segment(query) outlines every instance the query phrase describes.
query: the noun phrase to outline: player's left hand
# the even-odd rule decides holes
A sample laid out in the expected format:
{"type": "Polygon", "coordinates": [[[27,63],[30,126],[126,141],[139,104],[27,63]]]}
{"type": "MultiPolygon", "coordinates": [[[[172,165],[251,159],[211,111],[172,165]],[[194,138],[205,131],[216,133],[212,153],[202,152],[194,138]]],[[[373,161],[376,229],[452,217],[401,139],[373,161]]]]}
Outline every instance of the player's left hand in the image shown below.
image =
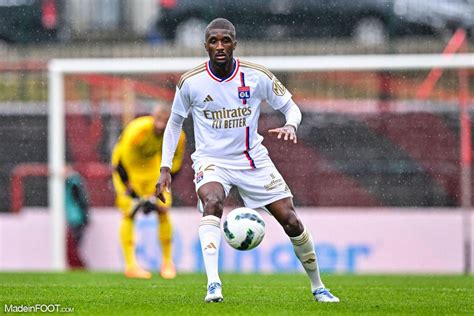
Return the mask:
{"type": "Polygon", "coordinates": [[[170,189],[172,180],[171,175],[170,168],[166,167],[162,167],[160,170],[160,176],[155,188],[155,196],[159,199],[164,203],[166,203],[166,199],[164,195],[164,190],[165,190],[170,193],[170,189]]]}
{"type": "Polygon", "coordinates": [[[297,141],[296,130],[294,126],[288,125],[284,125],[286,126],[278,128],[267,130],[271,134],[278,134],[277,137],[279,139],[283,138],[285,141],[289,141],[287,140],[293,141],[296,145],[297,141]]]}

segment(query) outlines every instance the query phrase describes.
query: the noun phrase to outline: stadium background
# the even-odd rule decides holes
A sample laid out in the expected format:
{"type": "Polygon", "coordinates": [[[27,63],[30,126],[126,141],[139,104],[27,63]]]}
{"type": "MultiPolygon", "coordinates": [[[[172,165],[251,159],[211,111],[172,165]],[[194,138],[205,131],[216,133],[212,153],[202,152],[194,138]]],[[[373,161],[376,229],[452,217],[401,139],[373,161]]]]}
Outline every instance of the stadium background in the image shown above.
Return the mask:
{"type": "MultiPolygon", "coordinates": [[[[267,136],[265,142],[273,159],[294,192],[296,206],[305,207],[305,212],[317,212],[323,207],[325,213],[350,212],[349,217],[361,210],[376,215],[392,211],[387,207],[397,207],[396,214],[412,213],[429,215],[433,207],[456,222],[451,237],[462,244],[459,233],[460,181],[459,124],[457,104],[459,91],[456,73],[444,74],[429,102],[412,101],[426,74],[368,73],[343,72],[336,74],[306,74],[276,73],[279,78],[293,94],[304,114],[298,144],[290,149],[267,136]]],[[[41,1],[41,28],[48,29],[40,39],[39,31],[2,44],[0,51],[0,188],[0,210],[4,219],[2,233],[6,236],[8,220],[19,221],[21,214],[36,217],[47,205],[47,62],[52,58],[206,56],[203,48],[168,40],[160,36],[155,26],[157,18],[177,1],[89,1],[87,6],[81,1],[48,1],[41,1]]],[[[67,148],[66,157],[86,179],[94,212],[101,216],[112,210],[114,196],[111,184],[109,160],[111,148],[124,123],[133,116],[146,113],[155,102],[170,103],[179,74],[148,76],[128,79],[100,74],[69,76],[66,82],[66,98],[79,104],[78,109],[68,110],[66,125],[67,148]],[[107,104],[118,101],[123,103],[112,112],[107,104]],[[119,91],[128,91],[125,97],[115,94],[119,91]]],[[[430,30],[425,24],[417,34],[400,34],[389,28],[390,36],[381,42],[363,42],[343,32],[320,34],[295,39],[281,30],[283,35],[275,40],[251,38],[239,40],[236,56],[321,55],[427,53],[442,53],[455,29],[430,30]]],[[[188,119],[185,128],[189,135],[185,166],[175,180],[175,206],[192,207],[196,204],[189,155],[194,150],[191,123],[188,119]]],[[[278,113],[264,112],[260,124],[262,132],[283,122],[278,113]]],[[[472,52],[472,33],[468,29],[466,50],[472,52]]],[[[228,203],[229,207],[239,204],[238,197],[234,194],[228,203]]],[[[454,267],[440,271],[462,271],[457,262],[454,267]]],[[[14,10],[13,6],[0,6],[0,10],[14,10]]],[[[473,82],[471,78],[469,89],[472,100],[473,82]]],[[[206,19],[213,15],[211,5],[206,19]]],[[[2,247],[9,247],[4,236],[2,247]]],[[[355,272],[346,267],[342,271],[355,272]]],[[[447,251],[455,251],[447,245],[447,251]]]]}

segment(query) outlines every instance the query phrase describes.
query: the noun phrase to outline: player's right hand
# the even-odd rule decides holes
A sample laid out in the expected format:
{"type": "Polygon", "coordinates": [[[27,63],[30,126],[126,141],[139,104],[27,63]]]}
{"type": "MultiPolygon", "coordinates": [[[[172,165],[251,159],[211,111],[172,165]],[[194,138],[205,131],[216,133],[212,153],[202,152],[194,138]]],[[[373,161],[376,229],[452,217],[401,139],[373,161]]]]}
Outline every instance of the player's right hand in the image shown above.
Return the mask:
{"type": "Polygon", "coordinates": [[[169,193],[171,186],[171,175],[170,168],[166,167],[162,167],[160,170],[160,176],[156,186],[155,196],[160,199],[163,203],[166,203],[166,199],[164,195],[164,190],[168,191],[169,193]]]}

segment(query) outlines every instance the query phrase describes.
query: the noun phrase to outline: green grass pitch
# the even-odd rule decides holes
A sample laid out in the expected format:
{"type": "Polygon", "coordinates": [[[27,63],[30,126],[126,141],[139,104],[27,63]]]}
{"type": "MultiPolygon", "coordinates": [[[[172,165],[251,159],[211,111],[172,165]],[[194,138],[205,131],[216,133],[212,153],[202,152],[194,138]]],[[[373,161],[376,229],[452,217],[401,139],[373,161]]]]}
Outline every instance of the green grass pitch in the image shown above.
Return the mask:
{"type": "Polygon", "coordinates": [[[319,314],[334,315],[399,314],[412,315],[474,315],[474,276],[416,276],[324,275],[325,284],[342,300],[339,304],[315,303],[309,290],[309,282],[303,274],[222,274],[224,303],[205,303],[206,281],[204,274],[181,274],[174,280],[162,280],[155,274],[151,280],[130,280],[117,273],[67,272],[69,273],[0,273],[0,314],[6,313],[5,306],[18,305],[30,306],[37,304],[61,304],[61,308],[74,309],[74,314],[91,315],[265,315],[310,315],[319,314]]]}

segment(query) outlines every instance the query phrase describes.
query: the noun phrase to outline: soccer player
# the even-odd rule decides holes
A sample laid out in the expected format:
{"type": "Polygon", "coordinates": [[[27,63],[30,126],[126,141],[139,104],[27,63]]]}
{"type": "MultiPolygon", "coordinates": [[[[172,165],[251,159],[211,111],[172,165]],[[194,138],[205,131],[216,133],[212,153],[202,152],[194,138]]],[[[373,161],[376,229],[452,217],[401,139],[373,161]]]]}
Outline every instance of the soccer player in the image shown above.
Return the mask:
{"type": "Polygon", "coordinates": [[[311,235],[298,217],[295,211],[290,190],[269,157],[267,149],[262,145],[262,136],[258,134],[257,129],[261,101],[266,101],[273,109],[278,110],[285,115],[286,125],[268,131],[283,141],[297,142],[296,132],[301,120],[301,112],[292,100],[291,95],[272,73],[262,66],[234,58],[233,53],[237,45],[235,29],[232,23],[225,19],[219,18],[212,21],[207,27],[205,33],[205,48],[209,56],[209,60],[184,74],[178,83],[170,117],[164,135],[161,173],[156,190],[157,197],[163,201],[168,201],[165,195],[171,184],[172,158],[178,141],[183,122],[191,111],[193,119],[196,149],[192,156],[195,173],[195,184],[199,202],[198,208],[203,212],[199,228],[199,234],[208,282],[208,289],[205,302],[223,302],[221,282],[218,273],[218,254],[221,237],[220,225],[224,201],[233,185],[237,188],[246,206],[254,209],[265,207],[281,225],[293,244],[295,253],[302,264],[311,282],[311,289],[315,299],[321,302],[339,302],[338,298],[331,294],[321,281],[314,247],[311,235]]]}
{"type": "MultiPolygon", "coordinates": [[[[172,204],[170,192],[165,192],[166,202],[158,201],[154,195],[156,182],[160,176],[161,151],[165,126],[170,114],[169,109],[163,106],[156,106],[152,115],[136,118],[127,125],[114,148],[112,156],[113,172],[113,182],[116,193],[116,205],[122,212],[122,218],[120,226],[120,240],[125,262],[125,275],[130,278],[138,278],[147,279],[151,278],[151,273],[145,270],[138,265],[135,254],[134,225],[134,217],[137,211],[142,210],[146,213],[157,211],[159,222],[158,236],[162,251],[162,263],[160,271],[161,276],[166,279],[172,279],[177,275],[172,259],[172,225],[170,216],[168,211],[172,204]]],[[[178,139],[176,140],[177,148],[175,155],[171,157],[174,167],[168,171],[168,175],[177,173],[181,169],[185,147],[185,135],[183,132],[177,135],[178,139]]]]}

